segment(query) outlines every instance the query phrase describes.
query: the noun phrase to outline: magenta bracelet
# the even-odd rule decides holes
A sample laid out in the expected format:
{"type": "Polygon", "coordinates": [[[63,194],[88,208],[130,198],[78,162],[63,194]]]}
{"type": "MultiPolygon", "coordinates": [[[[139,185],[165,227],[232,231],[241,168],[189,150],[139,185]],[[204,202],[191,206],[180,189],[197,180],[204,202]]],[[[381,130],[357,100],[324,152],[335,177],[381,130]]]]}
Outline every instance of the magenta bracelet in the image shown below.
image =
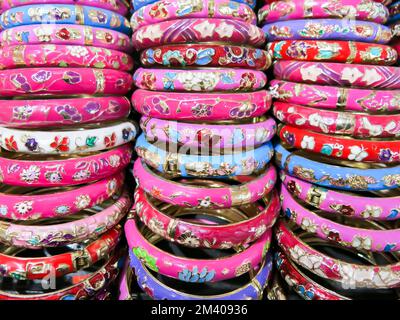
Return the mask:
{"type": "Polygon", "coordinates": [[[3,46],[8,46],[28,44],[30,45],[43,44],[57,44],[76,45],[95,46],[126,52],[131,52],[132,48],[130,40],[128,35],[108,29],[77,25],[49,24],[43,25],[32,25],[16,27],[2,31],[0,35],[3,46]]]}
{"type": "Polygon", "coordinates": [[[172,121],[145,117],[141,117],[141,127],[145,134],[148,141],[157,141],[182,145],[189,147],[199,147],[206,146],[212,148],[228,148],[255,147],[260,145],[272,139],[276,132],[276,123],[273,118],[263,119],[253,123],[243,124],[200,124],[172,121]]]}
{"type": "Polygon", "coordinates": [[[113,70],[105,70],[85,68],[76,68],[72,69],[58,68],[26,68],[18,69],[4,70],[0,71],[0,96],[7,97],[30,95],[39,95],[48,94],[59,95],[96,94],[125,95],[131,90],[132,84],[132,79],[130,73],[113,70]]]}
{"type": "Polygon", "coordinates": [[[95,123],[124,119],[129,115],[131,107],[130,102],[126,97],[110,96],[108,97],[86,97],[66,99],[28,100],[0,100],[0,125],[5,127],[30,128],[54,127],[59,125],[66,126],[95,123]]]}
{"type": "Polygon", "coordinates": [[[159,69],[139,68],[134,75],[134,83],[138,88],[156,91],[183,91],[194,92],[233,91],[255,91],[261,89],[266,85],[267,79],[265,73],[261,71],[242,69],[202,69],[198,70],[164,69],[159,69]]]}
{"type": "Polygon", "coordinates": [[[111,176],[125,168],[130,162],[133,147],[127,144],[120,147],[104,152],[83,157],[64,159],[44,160],[20,160],[12,158],[0,157],[0,179],[4,184],[17,186],[30,187],[51,187],[79,185],[96,181],[111,176]]]}
{"type": "Polygon", "coordinates": [[[271,96],[268,91],[262,90],[254,92],[242,93],[188,93],[166,92],[157,92],[145,90],[136,90],[132,97],[132,104],[138,112],[144,115],[161,119],[178,120],[230,120],[248,118],[260,116],[264,114],[270,109],[271,103],[271,96]]]}

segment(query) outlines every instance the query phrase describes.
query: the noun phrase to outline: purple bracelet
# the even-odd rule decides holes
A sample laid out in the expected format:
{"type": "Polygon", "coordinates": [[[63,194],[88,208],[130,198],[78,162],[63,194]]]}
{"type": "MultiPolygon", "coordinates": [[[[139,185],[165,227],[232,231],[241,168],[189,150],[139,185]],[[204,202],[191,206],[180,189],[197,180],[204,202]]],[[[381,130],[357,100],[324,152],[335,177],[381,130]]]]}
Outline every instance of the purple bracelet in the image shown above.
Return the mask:
{"type": "Polygon", "coordinates": [[[334,19],[316,19],[314,20],[307,19],[303,20],[297,20],[277,22],[266,25],[262,28],[266,35],[268,41],[291,40],[300,40],[304,39],[311,40],[335,40],[356,41],[386,44],[392,39],[392,32],[390,28],[373,22],[348,20],[334,19]]]}

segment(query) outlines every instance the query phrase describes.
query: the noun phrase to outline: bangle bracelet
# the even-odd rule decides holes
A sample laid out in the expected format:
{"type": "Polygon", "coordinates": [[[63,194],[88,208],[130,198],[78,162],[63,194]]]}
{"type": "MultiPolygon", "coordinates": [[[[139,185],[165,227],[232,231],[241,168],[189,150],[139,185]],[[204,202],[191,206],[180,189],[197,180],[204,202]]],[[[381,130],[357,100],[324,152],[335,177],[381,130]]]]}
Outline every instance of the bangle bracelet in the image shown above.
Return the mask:
{"type": "Polygon", "coordinates": [[[195,4],[192,3],[185,7],[185,2],[181,0],[172,2],[165,0],[156,2],[152,5],[145,6],[134,12],[130,20],[133,32],[142,27],[158,23],[159,22],[181,19],[191,19],[195,18],[199,19],[206,18],[212,18],[236,20],[255,25],[257,24],[257,19],[253,10],[246,5],[231,1],[215,0],[217,1],[207,0],[195,4]]]}
{"type": "Polygon", "coordinates": [[[282,174],[281,177],[284,185],[291,194],[302,201],[316,208],[328,213],[336,214],[368,220],[395,220],[399,218],[400,211],[399,206],[400,197],[373,197],[359,196],[342,192],[338,192],[320,187],[306,182],[293,177],[282,174]]]}
{"type": "Polygon", "coordinates": [[[16,7],[27,5],[35,5],[39,4],[43,5],[50,4],[71,4],[91,6],[105,9],[113,11],[121,15],[125,16],[128,12],[128,8],[123,1],[107,0],[100,0],[102,1],[94,0],[6,0],[1,3],[1,7],[2,11],[4,11],[16,7]]]}
{"type": "Polygon", "coordinates": [[[400,3],[398,0],[397,2],[391,5],[388,9],[389,9],[390,17],[388,23],[392,23],[397,21],[400,20],[400,3]]]}
{"type": "Polygon", "coordinates": [[[133,141],[136,135],[137,130],[134,124],[130,122],[124,122],[105,126],[100,128],[65,131],[31,131],[0,127],[1,136],[0,139],[0,146],[9,151],[14,152],[18,152],[34,154],[68,154],[92,152],[96,151],[107,150],[124,144],[133,141]]]}
{"type": "Polygon", "coordinates": [[[146,239],[139,230],[134,219],[129,219],[125,225],[125,231],[129,247],[137,258],[149,269],[165,276],[187,282],[197,283],[216,282],[236,278],[252,270],[257,270],[263,262],[270,246],[271,234],[271,230],[269,230],[256,242],[241,252],[233,255],[213,260],[209,259],[192,259],[176,256],[160,249],[146,239]]]}
{"type": "Polygon", "coordinates": [[[0,49],[0,53],[2,57],[0,69],[14,69],[22,67],[85,67],[103,69],[115,69],[121,71],[131,71],[133,68],[133,59],[127,54],[119,51],[96,47],[68,45],[39,44],[41,45],[21,45],[7,46],[0,49]]]}
{"type": "MultiPolygon", "coordinates": [[[[264,200],[265,205],[259,206],[254,204],[246,213],[240,214],[240,221],[229,221],[229,224],[217,224],[209,225],[188,221],[179,217],[199,212],[186,208],[178,208],[174,214],[167,214],[153,204],[151,199],[141,188],[137,188],[135,192],[135,207],[137,215],[140,219],[151,231],[169,241],[178,243],[180,245],[195,248],[229,249],[241,246],[245,246],[257,240],[269,229],[274,225],[280,210],[280,206],[278,194],[274,191],[271,196],[264,200]]],[[[217,213],[215,210],[210,210],[210,213],[203,212],[202,214],[212,217],[218,217],[225,222],[228,219],[231,209],[219,209],[217,213]]]]}
{"type": "Polygon", "coordinates": [[[271,85],[270,92],[278,101],[322,108],[327,109],[336,109],[350,111],[375,112],[391,112],[398,111],[400,108],[397,98],[399,94],[399,90],[373,90],[336,87],[314,85],[302,84],[276,80],[272,80],[271,85]]]}
{"type": "Polygon", "coordinates": [[[339,112],[314,108],[291,104],[276,102],[274,105],[274,114],[277,119],[282,122],[289,125],[307,130],[329,134],[349,135],[355,137],[381,137],[385,138],[390,137],[398,137],[400,133],[400,115],[372,115],[361,113],[339,112]]]}
{"type": "Polygon", "coordinates": [[[0,71],[0,84],[1,96],[6,97],[10,97],[32,95],[78,95],[82,94],[97,95],[101,94],[120,95],[125,95],[131,90],[132,84],[131,74],[111,69],[106,70],[83,68],[75,68],[71,69],[61,68],[24,68],[20,69],[4,70],[0,71]]]}
{"type": "MultiPolygon", "coordinates": [[[[33,158],[29,155],[24,155],[24,160],[20,160],[13,157],[9,157],[3,152],[0,158],[0,179],[3,184],[26,187],[53,187],[79,185],[94,182],[98,180],[107,178],[125,169],[130,162],[133,149],[128,143],[119,147],[101,153],[89,155],[82,157],[73,157],[52,159],[47,156],[42,160],[33,158]]],[[[13,156],[17,155],[17,152],[10,155],[13,156]]]]}
{"type": "Polygon", "coordinates": [[[54,270],[56,278],[87,268],[108,257],[115,248],[120,240],[122,228],[118,226],[99,237],[100,238],[91,242],[78,250],[73,251],[52,256],[46,256],[38,258],[23,258],[19,256],[0,254],[0,265],[2,268],[2,277],[10,277],[17,280],[31,280],[42,279],[46,277],[54,270]]]}
{"type": "Polygon", "coordinates": [[[0,100],[0,108],[2,111],[0,114],[0,125],[5,127],[26,128],[35,128],[80,125],[105,122],[125,119],[129,115],[131,106],[129,101],[126,97],[112,96],[106,97],[85,97],[65,99],[19,100],[0,100]]]}
{"type": "Polygon", "coordinates": [[[279,137],[286,143],[290,142],[292,147],[304,150],[308,152],[317,153],[331,157],[359,162],[395,163],[400,162],[400,156],[399,141],[393,140],[362,140],[339,136],[335,136],[318,133],[289,126],[283,125],[279,130],[279,137]]]}
{"type": "Polygon", "coordinates": [[[396,51],[391,46],[369,43],[348,41],[294,40],[287,40],[268,43],[267,48],[274,59],[281,60],[314,61],[328,62],[351,63],[379,65],[389,65],[393,64],[397,61],[398,55],[396,51]]]}
{"type": "Polygon", "coordinates": [[[399,239],[398,234],[400,229],[382,230],[377,230],[358,228],[338,223],[323,217],[303,207],[301,204],[297,203],[287,190],[286,187],[282,187],[281,193],[282,205],[282,209],[285,213],[285,216],[295,223],[304,230],[313,234],[323,239],[333,241],[345,247],[353,248],[357,250],[366,250],[374,252],[392,252],[399,250],[399,242],[395,239],[399,239]]]}
{"type": "Polygon", "coordinates": [[[342,0],[333,2],[328,0],[318,0],[311,3],[304,0],[301,1],[292,0],[288,1],[276,1],[261,8],[258,13],[258,19],[261,24],[269,23],[277,21],[284,21],[302,19],[312,19],[331,18],[357,20],[371,21],[376,23],[385,24],[389,16],[389,10],[382,4],[371,1],[357,0],[342,0]]]}
{"type": "Polygon", "coordinates": [[[223,92],[254,91],[264,88],[267,82],[267,78],[264,72],[260,71],[243,69],[207,69],[193,70],[171,69],[149,69],[139,68],[135,73],[133,78],[135,86],[142,89],[157,91],[208,92],[220,91],[223,92]]]}
{"type": "MultiPolygon", "coordinates": [[[[149,295],[152,299],[157,300],[222,300],[261,300],[263,296],[263,292],[267,285],[269,280],[272,268],[272,257],[268,254],[266,255],[266,259],[262,266],[257,273],[248,284],[233,291],[226,293],[215,295],[209,295],[203,296],[191,294],[179,291],[164,284],[155,277],[130,250],[129,254],[131,263],[139,287],[149,295]]],[[[129,268],[127,277],[128,281],[131,281],[133,270],[129,268]]]]}
{"type": "Polygon", "coordinates": [[[216,121],[221,120],[239,119],[250,118],[264,115],[270,109],[271,103],[271,96],[267,90],[244,93],[198,93],[156,92],[143,90],[140,89],[135,91],[132,97],[132,104],[138,112],[144,115],[161,119],[178,120],[212,120],[216,121]]]}
{"type": "MultiPolygon", "coordinates": [[[[95,239],[118,224],[122,218],[126,215],[131,206],[131,200],[126,191],[125,191],[117,201],[104,209],[105,203],[100,207],[94,207],[96,213],[78,220],[61,224],[45,225],[31,225],[15,224],[7,222],[1,222],[0,242],[10,246],[20,247],[33,249],[49,247],[58,247],[80,242],[91,239],[95,239]]],[[[76,198],[76,207],[85,207],[90,200],[88,195],[82,195],[76,198]]]]}
{"type": "Polygon", "coordinates": [[[138,50],[154,47],[167,44],[191,43],[212,42],[221,42],[242,45],[248,45],[256,47],[262,46],[265,42],[265,36],[261,29],[254,25],[239,21],[224,19],[182,19],[160,22],[139,28],[133,35],[132,39],[134,47],[138,50]]]}
{"type": "Polygon", "coordinates": [[[273,155],[274,151],[271,143],[267,143],[256,149],[240,152],[235,152],[231,154],[207,155],[190,155],[169,150],[167,151],[147,142],[143,133],[139,137],[136,144],[136,151],[139,157],[143,159],[145,163],[159,172],[173,176],[186,177],[200,177],[204,178],[211,177],[227,177],[253,174],[265,169],[273,155]]]}
{"type": "Polygon", "coordinates": [[[277,79],[281,80],[313,84],[337,86],[343,86],[392,89],[400,89],[400,67],[376,66],[372,66],[353,64],[329,63],[290,61],[277,61],[274,65],[274,74],[277,79]]]}
{"type": "Polygon", "coordinates": [[[323,187],[327,187],[344,190],[355,191],[378,191],[398,188],[400,175],[397,170],[400,170],[400,166],[371,169],[339,166],[330,164],[325,161],[321,163],[321,157],[311,160],[303,156],[288,152],[281,144],[275,145],[276,156],[276,160],[278,167],[290,175],[300,179],[323,187]]]}
{"type": "Polygon", "coordinates": [[[24,221],[25,220],[36,220],[62,217],[75,214],[82,210],[98,205],[116,194],[119,194],[123,187],[124,181],[124,175],[122,171],[110,177],[91,184],[65,191],[50,193],[51,189],[45,194],[41,193],[37,194],[32,193],[24,194],[0,193],[1,209],[1,217],[5,219],[24,221]],[[85,201],[78,200],[85,198],[85,201]]]}
{"type": "Polygon", "coordinates": [[[256,147],[271,140],[276,132],[276,123],[274,119],[264,117],[252,119],[251,123],[241,124],[200,124],[172,121],[145,117],[141,117],[141,127],[148,141],[171,143],[185,146],[194,147],[229,148],[256,147]]]}
{"type": "Polygon", "coordinates": [[[267,51],[250,47],[215,44],[182,44],[178,45],[165,45],[161,47],[150,48],[141,52],[141,62],[143,66],[154,66],[173,67],[177,68],[182,67],[213,67],[244,68],[260,70],[267,70],[271,65],[271,57],[267,51]]]}
{"type": "Polygon", "coordinates": [[[219,209],[250,204],[255,202],[267,195],[272,191],[277,179],[276,171],[273,166],[269,166],[265,172],[253,179],[244,179],[244,177],[237,177],[232,179],[237,181],[241,184],[224,187],[211,184],[205,186],[193,185],[189,183],[190,181],[177,182],[166,179],[154,173],[139,158],[135,163],[133,172],[138,186],[153,197],[167,203],[183,207],[203,209],[201,208],[208,208],[219,209]]]}
{"type": "Polygon", "coordinates": [[[59,44],[70,45],[80,45],[101,47],[130,53],[132,50],[131,43],[128,35],[112,30],[87,26],[54,24],[48,24],[44,25],[38,25],[22,26],[4,30],[0,34],[0,39],[2,39],[3,46],[9,46],[25,44],[33,45],[50,43],[55,45],[59,44]]]}
{"type": "Polygon", "coordinates": [[[355,21],[336,19],[306,19],[302,20],[295,20],[269,23],[262,28],[268,41],[293,40],[300,40],[304,39],[317,40],[333,40],[356,41],[386,44],[392,39],[392,33],[390,28],[373,22],[361,21],[355,21]]]}
{"type": "Polygon", "coordinates": [[[124,17],[106,9],[99,8],[88,6],[61,4],[30,4],[30,5],[15,7],[2,12],[0,19],[0,26],[4,29],[21,26],[39,24],[62,24],[83,25],[106,28],[125,33],[129,35],[131,32],[129,21],[124,17]]]}

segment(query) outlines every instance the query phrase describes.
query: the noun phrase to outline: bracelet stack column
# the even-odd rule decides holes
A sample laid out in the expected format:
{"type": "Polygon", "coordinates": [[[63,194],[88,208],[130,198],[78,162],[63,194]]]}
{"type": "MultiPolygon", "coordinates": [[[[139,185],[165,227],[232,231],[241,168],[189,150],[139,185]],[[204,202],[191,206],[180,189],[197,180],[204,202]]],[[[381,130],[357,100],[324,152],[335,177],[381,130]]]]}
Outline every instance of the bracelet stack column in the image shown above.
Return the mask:
{"type": "Polygon", "coordinates": [[[0,144],[2,151],[0,158],[0,175],[2,184],[0,192],[0,278],[0,299],[27,300],[51,300],[106,299],[110,297],[110,289],[118,275],[121,253],[120,242],[123,230],[120,223],[130,210],[132,201],[124,186],[125,170],[131,159],[133,142],[137,130],[135,124],[127,119],[131,105],[126,95],[131,91],[133,62],[130,56],[130,25],[125,17],[129,9],[122,1],[73,0],[35,0],[29,1],[11,0],[2,2],[0,64],[0,144]],[[42,283],[46,279],[56,286],[46,290],[42,283]]]}
{"type": "Polygon", "coordinates": [[[256,25],[256,15],[249,6],[241,2],[218,0],[214,1],[160,1],[142,7],[132,15],[133,42],[140,55],[142,68],[137,70],[134,76],[135,85],[139,88],[134,94],[132,100],[135,109],[143,115],[141,122],[142,133],[135,146],[139,157],[135,164],[133,172],[137,182],[134,210],[125,227],[126,235],[130,249],[130,265],[121,284],[121,299],[130,299],[134,293],[130,291],[133,269],[140,287],[153,299],[213,299],[261,299],[269,279],[272,263],[269,249],[273,226],[280,208],[278,195],[274,190],[276,171],[269,163],[273,153],[271,140],[276,130],[275,120],[263,115],[270,109],[271,97],[265,89],[266,79],[264,72],[272,63],[269,54],[260,48],[265,42],[264,34],[256,25]],[[232,289],[220,290],[225,285],[232,289]]]}

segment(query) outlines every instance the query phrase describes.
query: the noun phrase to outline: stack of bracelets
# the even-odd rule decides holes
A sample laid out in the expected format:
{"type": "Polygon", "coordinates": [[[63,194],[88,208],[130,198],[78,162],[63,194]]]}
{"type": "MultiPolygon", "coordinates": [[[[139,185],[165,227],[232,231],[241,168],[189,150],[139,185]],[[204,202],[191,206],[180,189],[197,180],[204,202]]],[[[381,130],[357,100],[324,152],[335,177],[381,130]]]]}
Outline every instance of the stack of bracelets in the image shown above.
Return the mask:
{"type": "MultiPolygon", "coordinates": [[[[304,299],[336,300],[361,298],[372,295],[381,299],[399,299],[395,289],[400,287],[399,269],[399,241],[400,195],[397,189],[400,184],[400,144],[398,140],[400,124],[400,69],[392,66],[397,60],[397,52],[387,44],[391,39],[391,29],[385,25],[390,13],[381,2],[350,0],[332,1],[328,0],[300,1],[273,1],[260,10],[260,18],[264,26],[271,52],[276,60],[274,71],[276,79],[271,84],[271,93],[277,98],[274,104],[274,114],[282,123],[277,131],[281,142],[275,146],[276,163],[281,171],[281,191],[282,211],[286,219],[279,222],[276,228],[277,243],[276,265],[285,283],[304,299]]],[[[283,297],[278,285],[272,298],[283,297]]]]}
{"type": "Polygon", "coordinates": [[[396,2],[390,5],[389,7],[390,17],[388,21],[389,25],[392,27],[394,38],[392,45],[397,51],[400,57],[400,1],[396,1],[396,2]]]}
{"type": "Polygon", "coordinates": [[[134,13],[131,20],[133,31],[133,43],[140,53],[141,68],[135,72],[134,81],[139,90],[134,93],[132,101],[136,110],[143,115],[141,122],[143,133],[137,140],[136,150],[140,158],[135,162],[133,171],[137,184],[134,209],[125,226],[126,235],[130,250],[130,263],[121,282],[120,300],[133,299],[132,286],[133,270],[140,288],[152,299],[193,300],[201,299],[222,300],[261,299],[269,279],[272,263],[269,251],[272,229],[280,210],[279,196],[274,187],[277,177],[276,170],[269,163],[273,153],[271,140],[276,131],[276,122],[265,114],[271,106],[271,96],[265,88],[267,78],[263,72],[271,65],[271,58],[266,51],[259,49],[265,42],[264,34],[256,25],[256,15],[248,5],[227,0],[179,1],[164,0],[143,7],[134,13]]]}
{"type": "Polygon", "coordinates": [[[0,118],[0,178],[2,183],[0,189],[0,299],[37,300],[107,299],[117,276],[121,252],[119,245],[123,229],[120,223],[130,210],[132,201],[128,192],[124,189],[125,169],[130,161],[132,150],[131,142],[136,134],[135,125],[127,119],[130,112],[130,101],[125,95],[131,91],[133,62],[130,56],[130,26],[124,15],[128,13],[128,7],[119,1],[103,0],[9,0],[2,3],[1,25],[0,118]]]}

